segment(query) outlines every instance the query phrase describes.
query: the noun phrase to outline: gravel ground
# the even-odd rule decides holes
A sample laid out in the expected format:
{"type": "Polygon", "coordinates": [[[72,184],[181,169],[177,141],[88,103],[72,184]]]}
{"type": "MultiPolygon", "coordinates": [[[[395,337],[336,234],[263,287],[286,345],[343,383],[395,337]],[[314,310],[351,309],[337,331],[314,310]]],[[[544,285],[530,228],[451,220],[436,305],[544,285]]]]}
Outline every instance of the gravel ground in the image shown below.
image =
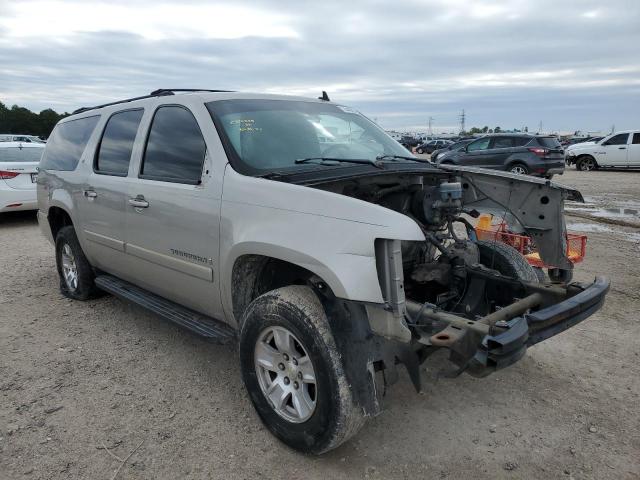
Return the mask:
{"type": "MultiPolygon", "coordinates": [[[[84,303],[67,300],[58,291],[53,251],[38,230],[34,214],[0,215],[0,478],[77,479],[111,479],[127,456],[135,450],[117,474],[117,479],[284,478],[576,478],[615,479],[640,478],[640,341],[639,316],[640,228],[568,216],[569,223],[589,232],[588,257],[575,274],[578,280],[591,280],[597,273],[612,277],[612,287],[604,310],[572,329],[531,349],[521,363],[487,378],[438,379],[437,373],[448,365],[441,355],[423,368],[424,394],[415,394],[406,375],[388,392],[386,412],[369,422],[354,440],[320,458],[303,456],[278,443],[262,426],[243,390],[235,350],[211,345],[139,309],[108,296],[84,303]]],[[[640,173],[584,172],[569,171],[559,181],[580,188],[593,206],[610,207],[640,200],[640,173]]]]}

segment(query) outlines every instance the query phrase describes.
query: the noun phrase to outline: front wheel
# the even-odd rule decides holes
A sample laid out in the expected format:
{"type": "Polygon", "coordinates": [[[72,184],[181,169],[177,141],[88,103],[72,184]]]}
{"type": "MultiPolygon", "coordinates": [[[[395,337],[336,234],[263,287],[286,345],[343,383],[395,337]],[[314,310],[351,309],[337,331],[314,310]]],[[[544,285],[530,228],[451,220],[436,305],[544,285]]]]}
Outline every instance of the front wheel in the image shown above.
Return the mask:
{"type": "Polygon", "coordinates": [[[240,360],[243,379],[253,404],[266,427],[278,438],[290,447],[303,452],[319,454],[337,447],[356,433],[364,423],[363,411],[355,405],[351,389],[344,372],[342,362],[321,303],[311,288],[304,286],[288,286],[264,294],[253,301],[243,316],[240,334],[240,360]]]}
{"type": "Polygon", "coordinates": [[[577,165],[577,170],[584,171],[591,171],[596,169],[597,168],[597,164],[594,158],[587,156],[588,157],[584,157],[577,162],[576,167],[577,165]]]}
{"type": "Polygon", "coordinates": [[[509,245],[496,241],[477,241],[480,255],[480,262],[485,266],[491,269],[495,269],[503,275],[516,279],[528,282],[538,283],[540,280],[539,276],[523,255],[517,250],[509,245]]]}
{"type": "Polygon", "coordinates": [[[419,148],[415,151],[419,154],[423,154],[424,152],[422,148],[419,148]]]}

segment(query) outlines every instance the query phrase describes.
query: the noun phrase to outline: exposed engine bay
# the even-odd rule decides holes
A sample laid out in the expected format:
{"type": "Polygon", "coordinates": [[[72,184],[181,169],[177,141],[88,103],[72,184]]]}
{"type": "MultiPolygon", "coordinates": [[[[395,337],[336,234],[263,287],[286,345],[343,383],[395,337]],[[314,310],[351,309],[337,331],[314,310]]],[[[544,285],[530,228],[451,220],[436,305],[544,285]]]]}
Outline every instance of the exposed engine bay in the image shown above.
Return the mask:
{"type": "Polygon", "coordinates": [[[583,201],[580,193],[543,180],[509,174],[454,167],[420,175],[401,174],[351,179],[317,187],[377,204],[408,216],[418,224],[425,237],[425,242],[376,239],[376,259],[381,289],[386,302],[385,313],[367,306],[369,321],[376,334],[414,345],[423,360],[433,350],[444,347],[451,351],[450,359],[463,371],[481,376],[513,363],[524,355],[526,348],[568,328],[577,322],[559,322],[559,303],[568,308],[565,301],[585,291],[585,285],[570,283],[572,266],[566,255],[566,231],[563,214],[564,199],[583,201]],[[549,270],[549,278],[542,283],[517,250],[498,242],[478,241],[472,221],[485,212],[498,216],[512,228],[531,237],[545,263],[557,267],[549,270]]]}

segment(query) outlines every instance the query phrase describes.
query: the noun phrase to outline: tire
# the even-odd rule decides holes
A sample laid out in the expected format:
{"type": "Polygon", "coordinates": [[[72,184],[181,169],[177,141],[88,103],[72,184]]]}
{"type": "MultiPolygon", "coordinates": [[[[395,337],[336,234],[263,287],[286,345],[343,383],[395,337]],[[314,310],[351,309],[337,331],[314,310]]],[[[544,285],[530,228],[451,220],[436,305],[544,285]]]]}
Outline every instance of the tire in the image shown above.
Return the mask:
{"type": "Polygon", "coordinates": [[[543,283],[547,281],[547,278],[545,273],[543,269],[538,267],[533,267],[533,269],[538,279],[539,284],[540,283],[543,283]]]}
{"type": "Polygon", "coordinates": [[[424,153],[422,149],[420,148],[419,147],[416,151],[416,153],[421,154],[423,154],[424,153]]]}
{"type": "Polygon", "coordinates": [[[576,165],[577,170],[582,171],[589,171],[596,170],[598,167],[597,163],[593,157],[589,156],[585,156],[577,160],[576,165]]]}
{"type": "Polygon", "coordinates": [[[511,165],[509,167],[508,171],[512,173],[525,175],[530,173],[529,172],[529,168],[524,164],[519,162],[511,165]]]}
{"type": "Polygon", "coordinates": [[[488,241],[477,241],[480,255],[480,262],[487,267],[498,271],[503,275],[523,281],[538,283],[539,278],[534,269],[519,251],[510,246],[500,242],[488,241]]]}
{"type": "Polygon", "coordinates": [[[347,381],[342,364],[341,357],[332,334],[322,305],[313,290],[306,286],[288,286],[263,294],[251,303],[243,316],[240,332],[240,361],[243,380],[255,409],[265,425],[273,435],[292,448],[306,453],[321,454],[337,447],[357,433],[366,420],[361,410],[355,405],[351,388],[347,381]],[[268,391],[283,403],[278,407],[266,397],[268,391]],[[299,379],[303,368],[304,372],[298,388],[291,377],[299,379]],[[305,399],[306,409],[296,407],[296,397],[300,406],[305,399]]]}
{"type": "Polygon", "coordinates": [[[73,226],[65,226],[58,231],[55,244],[57,269],[60,279],[60,290],[63,295],[69,298],[82,301],[99,296],[100,290],[96,287],[94,282],[95,276],[93,269],[86,258],[79,243],[73,226]]]}

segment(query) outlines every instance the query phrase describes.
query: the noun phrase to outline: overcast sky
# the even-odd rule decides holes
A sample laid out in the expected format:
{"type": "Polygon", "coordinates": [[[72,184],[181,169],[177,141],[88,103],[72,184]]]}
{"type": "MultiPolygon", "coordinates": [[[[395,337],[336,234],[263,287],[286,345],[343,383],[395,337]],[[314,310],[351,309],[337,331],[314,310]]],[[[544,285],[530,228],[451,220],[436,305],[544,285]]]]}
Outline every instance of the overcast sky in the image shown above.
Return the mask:
{"type": "Polygon", "coordinates": [[[460,110],[467,112],[467,126],[537,129],[541,121],[545,131],[604,131],[640,127],[640,0],[513,0],[333,1],[265,0],[217,2],[109,1],[34,1],[0,0],[0,102],[23,105],[37,111],[51,107],[58,111],[145,94],[156,88],[196,87],[299,94],[316,97],[324,88],[332,99],[355,107],[384,127],[425,131],[430,116],[437,131],[458,130],[460,110]]]}

